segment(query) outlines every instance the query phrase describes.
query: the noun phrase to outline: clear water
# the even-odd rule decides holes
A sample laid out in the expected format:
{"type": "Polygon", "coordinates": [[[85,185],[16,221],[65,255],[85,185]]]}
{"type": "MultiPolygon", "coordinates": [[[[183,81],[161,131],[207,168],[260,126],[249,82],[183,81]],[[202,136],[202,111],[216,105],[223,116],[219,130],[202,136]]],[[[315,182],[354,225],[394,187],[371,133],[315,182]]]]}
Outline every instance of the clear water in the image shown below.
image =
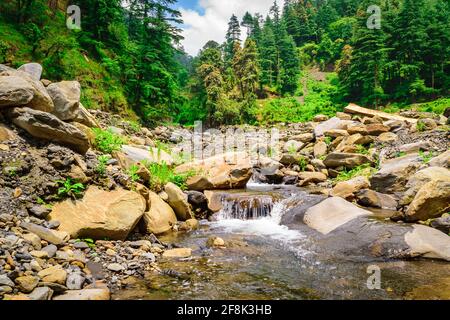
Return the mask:
{"type": "Polygon", "coordinates": [[[371,290],[366,286],[369,275],[366,269],[375,262],[350,261],[334,257],[332,252],[318,254],[315,250],[317,243],[309,236],[307,228],[299,230],[291,230],[279,223],[286,209],[284,199],[297,192],[291,188],[282,188],[276,191],[272,186],[262,185],[251,185],[248,191],[230,193],[229,203],[224,199],[224,210],[218,214],[218,220],[213,222],[202,221],[201,228],[193,233],[171,235],[161,239],[166,242],[194,249],[192,258],[179,261],[168,260],[159,262],[160,269],[175,271],[164,274],[149,272],[144,280],[128,279],[126,288],[114,295],[114,299],[416,299],[450,299],[450,269],[448,263],[429,260],[376,262],[381,269],[381,290],[371,290]],[[211,249],[206,246],[207,239],[211,236],[222,237],[228,246],[223,249],[211,249]],[[253,210],[247,201],[249,197],[257,198],[262,201],[266,209],[259,208],[257,214],[248,214],[253,210]],[[242,203],[235,205],[244,199],[242,203]]]}

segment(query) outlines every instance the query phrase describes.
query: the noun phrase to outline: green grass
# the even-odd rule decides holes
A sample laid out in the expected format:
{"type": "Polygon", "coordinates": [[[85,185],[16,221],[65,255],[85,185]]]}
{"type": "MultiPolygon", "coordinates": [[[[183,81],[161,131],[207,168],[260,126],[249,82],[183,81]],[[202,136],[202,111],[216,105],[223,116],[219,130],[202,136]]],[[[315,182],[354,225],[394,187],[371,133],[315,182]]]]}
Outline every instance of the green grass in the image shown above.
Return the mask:
{"type": "Polygon", "coordinates": [[[98,150],[102,152],[110,154],[114,151],[120,150],[122,145],[126,143],[126,139],[114,133],[110,129],[106,130],[103,130],[99,128],[93,128],[92,130],[95,136],[94,147],[98,150]]]}
{"type": "Polygon", "coordinates": [[[426,131],[426,126],[424,122],[420,121],[418,121],[416,125],[416,128],[418,132],[422,132],[426,131]]]}
{"type": "Polygon", "coordinates": [[[431,150],[429,153],[425,153],[424,151],[419,151],[419,155],[422,159],[425,164],[429,163],[434,157],[435,156],[431,150]]]}
{"type": "Polygon", "coordinates": [[[150,172],[150,179],[149,183],[151,188],[157,191],[163,189],[167,183],[172,182],[183,190],[187,189],[186,183],[187,179],[195,175],[197,173],[193,170],[182,174],[176,174],[172,168],[165,163],[161,164],[151,163],[146,165],[150,172]]]}
{"type": "Polygon", "coordinates": [[[108,161],[109,161],[111,157],[108,155],[101,155],[96,159],[98,160],[98,164],[95,170],[95,172],[99,174],[100,176],[104,176],[106,173],[106,165],[108,161]]]}
{"type": "Polygon", "coordinates": [[[369,164],[365,164],[354,168],[350,170],[345,169],[339,173],[338,178],[337,176],[334,180],[337,182],[347,181],[359,176],[368,177],[372,176],[376,171],[376,169],[372,168],[369,164]]]}
{"type": "Polygon", "coordinates": [[[405,110],[415,110],[421,112],[429,112],[437,114],[443,114],[446,108],[450,107],[450,98],[446,97],[444,98],[440,98],[434,101],[410,105],[412,104],[398,103],[392,103],[382,110],[389,113],[396,113],[405,110]]]}
{"type": "Polygon", "coordinates": [[[130,177],[133,182],[138,182],[140,178],[138,174],[137,173],[139,170],[139,166],[134,164],[135,165],[130,166],[130,167],[127,171],[127,173],[130,177]]]}

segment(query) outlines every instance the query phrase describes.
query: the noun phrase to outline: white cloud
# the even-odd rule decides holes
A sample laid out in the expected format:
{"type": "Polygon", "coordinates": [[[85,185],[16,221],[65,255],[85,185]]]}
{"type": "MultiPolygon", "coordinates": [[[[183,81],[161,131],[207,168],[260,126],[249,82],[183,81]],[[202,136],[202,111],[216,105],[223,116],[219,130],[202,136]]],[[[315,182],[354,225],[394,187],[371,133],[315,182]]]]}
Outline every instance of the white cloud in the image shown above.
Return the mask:
{"type": "MultiPolygon", "coordinates": [[[[179,8],[185,25],[183,29],[183,35],[185,38],[183,45],[187,53],[191,55],[196,55],[206,42],[210,40],[214,40],[220,43],[224,42],[229,20],[233,12],[241,20],[246,11],[248,11],[253,14],[258,12],[265,16],[268,12],[274,1],[275,0],[199,0],[199,4],[204,10],[203,16],[194,10],[179,8]]],[[[278,1],[280,8],[282,8],[283,1],[278,1]]],[[[245,28],[243,28],[243,34],[245,34],[245,28]]]]}

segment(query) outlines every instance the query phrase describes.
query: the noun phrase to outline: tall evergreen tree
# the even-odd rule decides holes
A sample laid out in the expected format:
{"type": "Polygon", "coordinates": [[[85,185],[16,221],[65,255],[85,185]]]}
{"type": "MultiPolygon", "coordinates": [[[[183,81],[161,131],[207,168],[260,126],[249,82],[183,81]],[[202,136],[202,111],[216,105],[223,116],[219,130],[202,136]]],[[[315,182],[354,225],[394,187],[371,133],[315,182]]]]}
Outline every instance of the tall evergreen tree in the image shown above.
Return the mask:
{"type": "Polygon", "coordinates": [[[236,42],[240,43],[241,32],[240,25],[239,21],[236,15],[233,14],[230,19],[226,36],[225,53],[225,61],[230,64],[233,59],[234,55],[234,47],[236,42]]]}

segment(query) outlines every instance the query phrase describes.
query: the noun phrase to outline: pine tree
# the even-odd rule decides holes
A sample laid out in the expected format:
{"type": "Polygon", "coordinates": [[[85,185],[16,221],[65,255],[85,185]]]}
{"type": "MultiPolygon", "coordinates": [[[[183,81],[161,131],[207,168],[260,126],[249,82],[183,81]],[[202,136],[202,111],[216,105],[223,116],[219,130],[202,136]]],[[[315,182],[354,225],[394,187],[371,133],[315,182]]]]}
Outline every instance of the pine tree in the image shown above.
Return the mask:
{"type": "Polygon", "coordinates": [[[228,24],[228,30],[226,35],[225,54],[225,61],[230,64],[233,59],[234,55],[234,47],[236,42],[240,44],[241,31],[239,21],[236,15],[233,14],[230,19],[229,23],[228,24]]]}
{"type": "Polygon", "coordinates": [[[299,78],[300,70],[300,62],[298,58],[296,47],[295,43],[292,37],[288,34],[283,27],[282,36],[280,41],[279,50],[280,62],[279,81],[278,85],[281,94],[289,94],[293,95],[296,91],[298,87],[299,78]]]}
{"type": "Polygon", "coordinates": [[[253,16],[248,12],[246,12],[242,19],[241,26],[247,28],[247,37],[249,37],[252,33],[252,31],[254,27],[254,23],[253,16]]]}
{"type": "Polygon", "coordinates": [[[267,85],[271,87],[275,85],[277,79],[279,67],[278,58],[278,52],[277,45],[275,37],[273,30],[273,24],[271,19],[267,16],[262,32],[261,38],[261,42],[259,47],[260,63],[262,70],[261,78],[261,82],[263,85],[267,85]]]}

